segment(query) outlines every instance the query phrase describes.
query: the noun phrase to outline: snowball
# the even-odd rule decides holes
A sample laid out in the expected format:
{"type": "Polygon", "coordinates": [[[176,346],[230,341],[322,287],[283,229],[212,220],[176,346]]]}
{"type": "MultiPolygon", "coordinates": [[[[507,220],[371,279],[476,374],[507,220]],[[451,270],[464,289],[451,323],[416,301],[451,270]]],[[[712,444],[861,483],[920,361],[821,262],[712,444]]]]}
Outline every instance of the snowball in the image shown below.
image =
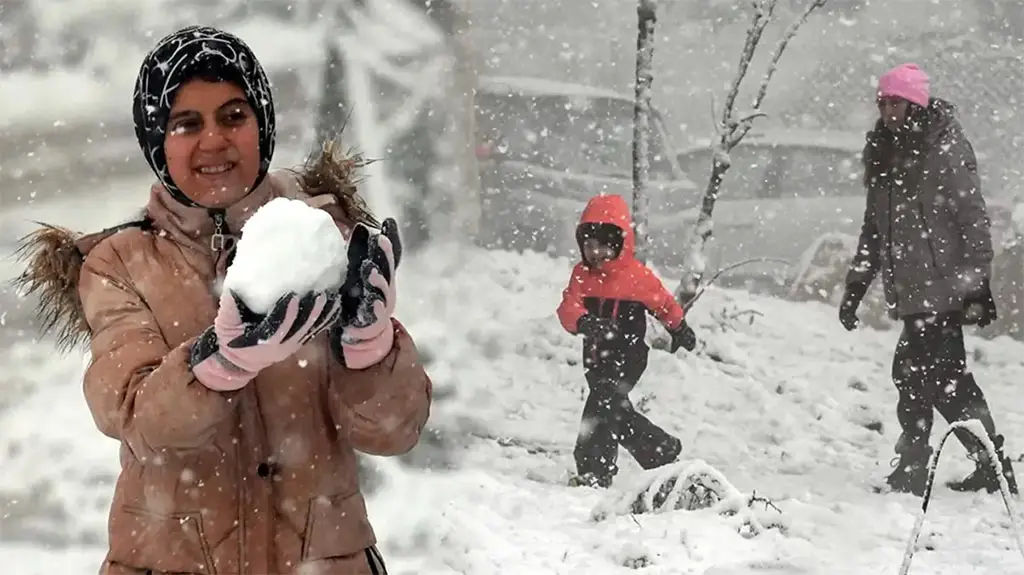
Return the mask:
{"type": "Polygon", "coordinates": [[[303,201],[277,197],[259,208],[242,227],[233,262],[227,270],[222,288],[232,290],[256,313],[267,313],[282,296],[290,292],[301,293],[339,288],[343,282],[347,267],[347,243],[332,218],[326,211],[311,207],[303,201]]]}

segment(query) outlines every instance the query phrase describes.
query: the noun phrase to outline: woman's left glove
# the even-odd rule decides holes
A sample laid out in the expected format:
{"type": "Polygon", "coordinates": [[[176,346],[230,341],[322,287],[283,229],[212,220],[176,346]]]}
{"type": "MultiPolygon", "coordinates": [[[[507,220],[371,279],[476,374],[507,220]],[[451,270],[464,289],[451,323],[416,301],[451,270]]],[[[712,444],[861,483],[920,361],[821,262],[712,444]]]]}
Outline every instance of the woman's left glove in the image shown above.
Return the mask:
{"type": "Polygon", "coordinates": [[[967,295],[964,301],[963,323],[966,325],[976,325],[981,328],[985,328],[998,319],[997,309],[991,289],[990,281],[986,278],[982,278],[980,288],[974,292],[967,295]]]}
{"type": "Polygon", "coordinates": [[[391,351],[394,340],[394,328],[392,318],[396,302],[395,275],[402,253],[401,241],[396,221],[392,217],[383,221],[379,234],[362,224],[357,224],[353,230],[348,244],[348,270],[345,281],[341,289],[341,318],[333,328],[330,339],[336,359],[351,369],[364,369],[378,363],[391,351]]]}

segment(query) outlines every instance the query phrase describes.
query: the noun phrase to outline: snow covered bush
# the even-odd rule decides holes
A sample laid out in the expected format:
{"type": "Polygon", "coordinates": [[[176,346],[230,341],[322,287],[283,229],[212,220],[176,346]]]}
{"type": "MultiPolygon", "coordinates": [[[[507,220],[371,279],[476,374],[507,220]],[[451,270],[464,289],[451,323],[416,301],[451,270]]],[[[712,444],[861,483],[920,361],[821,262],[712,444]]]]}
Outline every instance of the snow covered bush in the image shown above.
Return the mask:
{"type": "Polygon", "coordinates": [[[746,537],[754,537],[771,528],[785,529],[779,510],[766,499],[744,494],[729,482],[721,472],[702,460],[680,462],[647,472],[646,477],[638,486],[601,503],[592,511],[592,518],[596,521],[602,521],[614,515],[710,510],[728,519],[739,533],[746,537]]]}
{"type": "Polygon", "coordinates": [[[993,261],[991,287],[998,311],[998,320],[991,325],[979,331],[979,335],[988,338],[1007,335],[1019,340],[1024,339],[1024,236],[1021,232],[1024,227],[1010,207],[993,201],[988,205],[995,256],[993,261]]]}
{"type": "Polygon", "coordinates": [[[988,338],[1007,335],[1019,340],[1024,339],[1024,245],[1019,241],[1005,247],[1002,252],[998,252],[993,262],[993,275],[991,286],[998,310],[998,319],[991,325],[978,331],[981,336],[988,338]]]}
{"type": "Polygon", "coordinates": [[[628,542],[618,549],[613,557],[615,562],[629,569],[644,569],[653,565],[652,553],[642,543],[632,542],[628,542]]]}
{"type": "MultiPolygon", "coordinates": [[[[797,267],[795,275],[786,292],[786,299],[793,301],[817,301],[831,305],[838,306],[841,301],[845,287],[845,281],[850,262],[857,247],[858,238],[852,235],[837,233],[826,233],[815,240],[804,252],[797,267]]],[[[888,329],[896,324],[889,318],[882,285],[880,279],[874,282],[864,298],[858,311],[858,316],[863,324],[878,329],[888,329]]]]}
{"type": "Polygon", "coordinates": [[[311,207],[303,201],[277,197],[259,208],[243,226],[233,262],[227,271],[223,287],[237,293],[253,312],[266,314],[280,298],[290,292],[301,294],[311,291],[322,291],[341,286],[348,268],[346,241],[330,215],[326,211],[311,207]]]}

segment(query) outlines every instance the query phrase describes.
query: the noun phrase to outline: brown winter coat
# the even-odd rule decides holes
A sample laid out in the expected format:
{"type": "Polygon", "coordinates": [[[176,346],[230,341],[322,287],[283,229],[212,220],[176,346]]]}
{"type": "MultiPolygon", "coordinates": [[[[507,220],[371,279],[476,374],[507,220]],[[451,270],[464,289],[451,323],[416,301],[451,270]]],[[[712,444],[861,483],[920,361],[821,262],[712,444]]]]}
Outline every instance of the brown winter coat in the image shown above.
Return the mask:
{"type": "MultiPolygon", "coordinates": [[[[88,336],[93,358],[84,379],[85,396],[99,431],[121,442],[121,470],[109,518],[109,549],[103,575],[180,574],[273,574],[318,573],[337,575],[375,574],[368,553],[375,540],[358,483],[355,450],[381,455],[402,454],[416,445],[428,415],[432,385],[420,364],[413,340],[397,322],[394,351],[379,364],[359,372],[345,368],[332,357],[325,334],[305,345],[294,358],[264,369],[254,381],[237,392],[221,393],[204,388],[188,369],[189,347],[216,316],[216,255],[211,249],[212,221],[204,211],[177,205],[163,188],[154,188],[145,222],[74,240],[66,231],[48,228],[31,239],[27,248],[40,248],[23,281],[41,290],[47,319],[65,327],[64,337],[77,337],[76,326],[88,336]]],[[[236,232],[255,208],[276,196],[300,196],[295,186],[275,175],[227,212],[228,227],[236,232]]],[[[348,225],[334,204],[327,210],[348,225]]]]}
{"type": "Polygon", "coordinates": [[[880,271],[887,302],[895,317],[963,310],[965,297],[982,289],[981,279],[990,277],[993,252],[986,206],[982,193],[975,154],[955,115],[954,106],[942,100],[933,99],[926,111],[927,119],[923,133],[917,135],[918,144],[913,150],[895,149],[880,123],[870,134],[863,154],[867,200],[860,240],[846,282],[871,282],[880,271]]]}

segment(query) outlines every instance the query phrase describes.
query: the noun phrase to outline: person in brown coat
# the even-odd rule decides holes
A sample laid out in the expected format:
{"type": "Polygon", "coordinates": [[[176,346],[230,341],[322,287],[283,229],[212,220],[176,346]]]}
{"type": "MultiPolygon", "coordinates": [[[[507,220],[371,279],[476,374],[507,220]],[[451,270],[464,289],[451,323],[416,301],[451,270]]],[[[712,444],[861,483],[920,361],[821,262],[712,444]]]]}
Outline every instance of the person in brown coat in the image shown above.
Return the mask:
{"type": "Polygon", "coordinates": [[[87,339],[93,356],[84,379],[85,396],[99,431],[121,442],[121,468],[109,516],[109,547],[101,575],[186,574],[382,574],[386,572],[358,483],[356,451],[379,455],[401,455],[416,445],[428,416],[432,388],[409,333],[393,318],[395,273],[402,251],[391,219],[371,234],[374,222],[355,193],[351,176],[359,161],[337,156],[330,145],[301,172],[268,172],[274,147],[274,111],[268,80],[251,50],[238,38],[213,28],[189,27],[162,39],[142,64],[134,100],[136,130],[143,152],[158,177],[142,219],[86,236],[47,226],[25,239],[22,250],[30,265],[20,279],[23,287],[40,295],[40,316],[67,346],[87,339]],[[299,199],[329,212],[349,239],[349,270],[343,293],[286,294],[268,314],[256,316],[229,290],[218,293],[241,226],[257,208],[278,197],[299,199]]]}
{"type": "MultiPolygon", "coordinates": [[[[856,310],[874,278],[880,274],[891,315],[905,324],[892,363],[892,377],[899,394],[897,413],[902,432],[895,449],[900,458],[886,482],[893,490],[923,495],[927,481],[927,467],[932,451],[929,441],[935,410],[951,423],[971,419],[980,421],[993,444],[1010,491],[1018,492],[1010,459],[1004,455],[1004,437],[996,432],[994,420],[982,390],[967,367],[963,325],[989,325],[997,316],[989,283],[993,251],[985,200],[982,193],[976,157],[950,103],[930,96],[928,76],[914,64],[903,64],[881,76],[878,89],[879,120],[868,136],[863,155],[867,201],[859,244],[847,276],[845,292],[838,319],[850,331],[858,326],[856,310]]],[[[965,479],[947,484],[956,491],[996,491],[1000,482],[986,448],[966,430],[957,430],[957,436],[976,462],[976,470],[965,479]]]]}

